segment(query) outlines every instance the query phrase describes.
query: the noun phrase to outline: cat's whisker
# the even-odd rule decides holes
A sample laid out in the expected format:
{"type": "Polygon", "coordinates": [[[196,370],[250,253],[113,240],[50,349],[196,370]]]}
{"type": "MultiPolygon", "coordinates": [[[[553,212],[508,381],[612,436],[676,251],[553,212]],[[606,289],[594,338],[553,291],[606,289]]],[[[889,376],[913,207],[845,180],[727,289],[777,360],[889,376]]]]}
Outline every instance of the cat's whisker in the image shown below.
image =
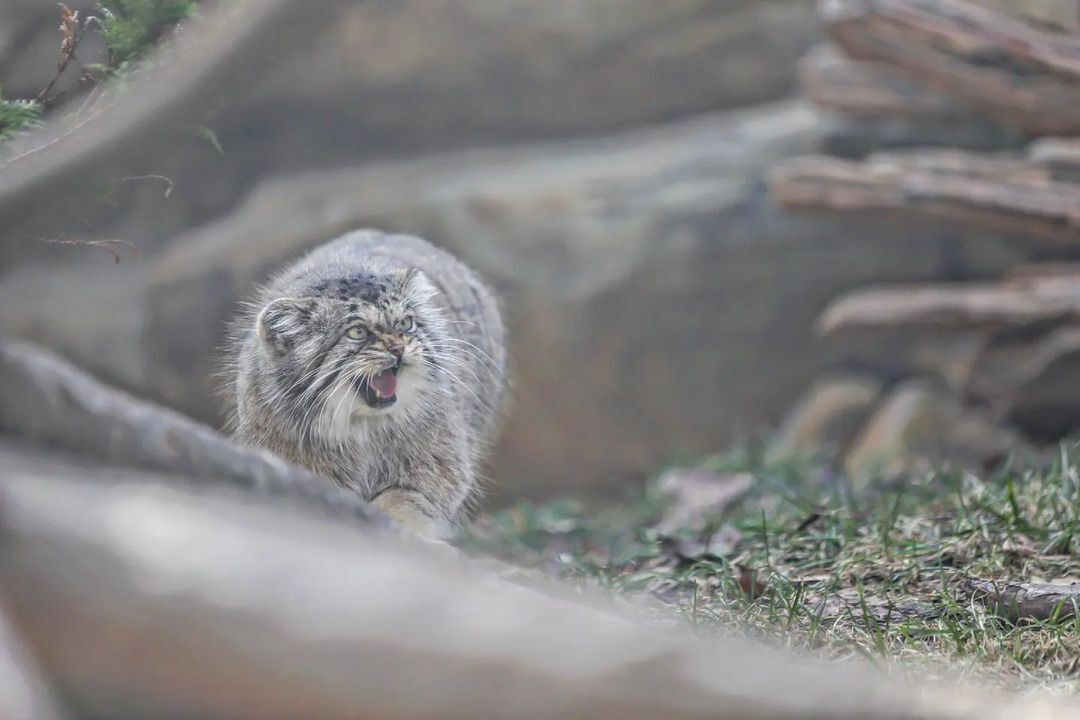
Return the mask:
{"type": "Polygon", "coordinates": [[[483,386],[482,380],[468,363],[455,356],[441,353],[427,353],[428,357],[439,362],[450,362],[465,371],[476,381],[478,385],[483,386]]]}
{"type": "Polygon", "coordinates": [[[488,365],[496,372],[503,374],[504,372],[501,366],[487,353],[473,344],[452,338],[446,338],[441,341],[432,343],[431,346],[446,349],[452,349],[456,352],[462,352],[473,358],[482,364],[488,365]],[[472,352],[470,348],[475,348],[479,355],[472,352]],[[454,343],[461,343],[462,345],[454,345],[454,343]]]}
{"type": "MultiPolygon", "coordinates": [[[[484,400],[460,378],[447,368],[444,367],[440,369],[448,375],[451,379],[457,383],[464,389],[479,403],[483,406],[489,407],[488,402],[484,400]]],[[[485,388],[481,387],[482,391],[485,388]]]]}

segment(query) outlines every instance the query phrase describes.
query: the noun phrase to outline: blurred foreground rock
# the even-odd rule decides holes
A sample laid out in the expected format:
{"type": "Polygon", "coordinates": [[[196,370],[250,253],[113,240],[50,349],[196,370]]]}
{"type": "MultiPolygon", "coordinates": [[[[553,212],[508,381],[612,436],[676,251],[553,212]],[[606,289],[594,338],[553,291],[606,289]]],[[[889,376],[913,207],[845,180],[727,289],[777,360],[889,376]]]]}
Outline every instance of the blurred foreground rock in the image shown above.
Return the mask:
{"type": "Polygon", "coordinates": [[[107,386],[54,355],[29,344],[0,336],[0,436],[18,438],[23,442],[119,466],[180,474],[198,483],[244,488],[270,496],[298,498],[345,513],[365,523],[379,523],[385,520],[354,493],[339,487],[332,481],[298,468],[263,450],[239,447],[212,429],[191,420],[170,409],[154,405],[107,386]]]}
{"type": "Polygon", "coordinates": [[[1047,700],[997,697],[948,685],[904,688],[858,664],[815,663],[732,637],[703,641],[677,630],[645,627],[645,615],[598,600],[564,599],[556,587],[539,592],[503,582],[470,566],[401,542],[392,543],[349,525],[235,492],[186,489],[182,479],[84,463],[73,465],[0,443],[3,542],[0,546],[0,595],[13,623],[73,718],[157,719],[245,717],[262,719],[387,717],[406,718],[691,718],[801,720],[826,717],[841,720],[1053,720],[1080,717],[1076,707],[1047,700]]]}

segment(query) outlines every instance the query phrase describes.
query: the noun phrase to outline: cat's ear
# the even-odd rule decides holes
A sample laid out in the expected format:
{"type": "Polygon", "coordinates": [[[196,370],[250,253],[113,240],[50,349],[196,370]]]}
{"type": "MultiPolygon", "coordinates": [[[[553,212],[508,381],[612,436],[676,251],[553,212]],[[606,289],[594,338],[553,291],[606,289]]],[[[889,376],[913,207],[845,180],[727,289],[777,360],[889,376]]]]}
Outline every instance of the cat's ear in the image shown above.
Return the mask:
{"type": "Polygon", "coordinates": [[[409,295],[427,298],[436,294],[436,289],[424,272],[417,268],[407,268],[409,269],[400,270],[395,273],[400,291],[409,295]]]}
{"type": "Polygon", "coordinates": [[[314,316],[317,305],[315,298],[301,298],[285,297],[273,300],[263,307],[256,319],[256,326],[259,337],[268,348],[279,355],[289,352],[296,343],[298,338],[307,330],[314,316]]]}
{"type": "Polygon", "coordinates": [[[408,268],[395,271],[394,276],[399,288],[403,290],[407,290],[414,286],[415,282],[422,277],[421,271],[416,268],[408,268]]]}

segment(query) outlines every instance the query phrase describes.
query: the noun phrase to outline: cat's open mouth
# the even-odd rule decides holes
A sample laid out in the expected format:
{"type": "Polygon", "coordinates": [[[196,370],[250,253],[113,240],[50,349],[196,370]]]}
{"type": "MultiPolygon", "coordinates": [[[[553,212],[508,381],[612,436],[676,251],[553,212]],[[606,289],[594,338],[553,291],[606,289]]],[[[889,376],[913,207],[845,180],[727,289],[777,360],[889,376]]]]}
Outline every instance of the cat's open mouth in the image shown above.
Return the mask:
{"type": "Polygon", "coordinates": [[[368,406],[376,409],[388,407],[396,402],[397,380],[398,367],[390,367],[372,376],[358,379],[355,383],[356,390],[368,406]]]}

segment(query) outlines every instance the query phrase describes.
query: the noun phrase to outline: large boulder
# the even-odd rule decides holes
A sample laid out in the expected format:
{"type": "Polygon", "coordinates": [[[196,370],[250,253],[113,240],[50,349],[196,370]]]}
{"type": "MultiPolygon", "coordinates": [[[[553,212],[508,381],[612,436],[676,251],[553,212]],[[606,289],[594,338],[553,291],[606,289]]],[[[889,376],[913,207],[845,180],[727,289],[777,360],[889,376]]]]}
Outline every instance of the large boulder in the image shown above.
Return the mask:
{"type": "MultiPolygon", "coordinates": [[[[948,273],[994,274],[1018,258],[1006,238],[960,238],[936,228],[871,228],[871,224],[787,217],[766,201],[761,174],[778,158],[814,148],[823,131],[820,118],[799,103],[780,103],[591,140],[464,152],[288,177],[266,183],[230,216],[172,240],[167,249],[116,265],[108,255],[90,248],[63,248],[85,254],[69,266],[27,262],[0,278],[0,302],[10,329],[60,350],[107,379],[207,420],[216,421],[214,364],[225,323],[241,297],[278,265],[332,236],[363,225],[420,234],[461,256],[492,282],[504,298],[512,342],[512,400],[492,474],[506,495],[593,491],[638,478],[673,457],[707,453],[774,423],[820,369],[847,347],[819,347],[813,332],[813,319],[836,294],[872,280],[939,277],[948,273]]],[[[877,345],[878,357],[890,358],[897,348],[877,345]]]]}
{"type": "MultiPolygon", "coordinates": [[[[78,131],[65,136],[62,123],[16,145],[12,154],[20,157],[0,172],[0,261],[48,252],[28,240],[42,237],[123,238],[151,250],[176,234],[227,213],[263,179],[291,172],[501,143],[602,133],[693,114],[782,98],[794,87],[794,62],[820,34],[812,8],[802,0],[762,3],[757,0],[592,0],[483,0],[467,3],[433,3],[423,0],[348,2],[342,0],[265,0],[247,8],[225,2],[206,12],[204,22],[189,22],[145,76],[128,77],[129,93],[92,103],[77,119],[78,131]],[[163,176],[173,183],[166,198],[163,176]]],[[[0,9],[0,78],[6,77],[5,19],[22,28],[38,49],[29,55],[10,42],[11,62],[26,67],[22,90],[36,95],[55,69],[58,38],[55,3],[20,1],[0,9]]]]}

